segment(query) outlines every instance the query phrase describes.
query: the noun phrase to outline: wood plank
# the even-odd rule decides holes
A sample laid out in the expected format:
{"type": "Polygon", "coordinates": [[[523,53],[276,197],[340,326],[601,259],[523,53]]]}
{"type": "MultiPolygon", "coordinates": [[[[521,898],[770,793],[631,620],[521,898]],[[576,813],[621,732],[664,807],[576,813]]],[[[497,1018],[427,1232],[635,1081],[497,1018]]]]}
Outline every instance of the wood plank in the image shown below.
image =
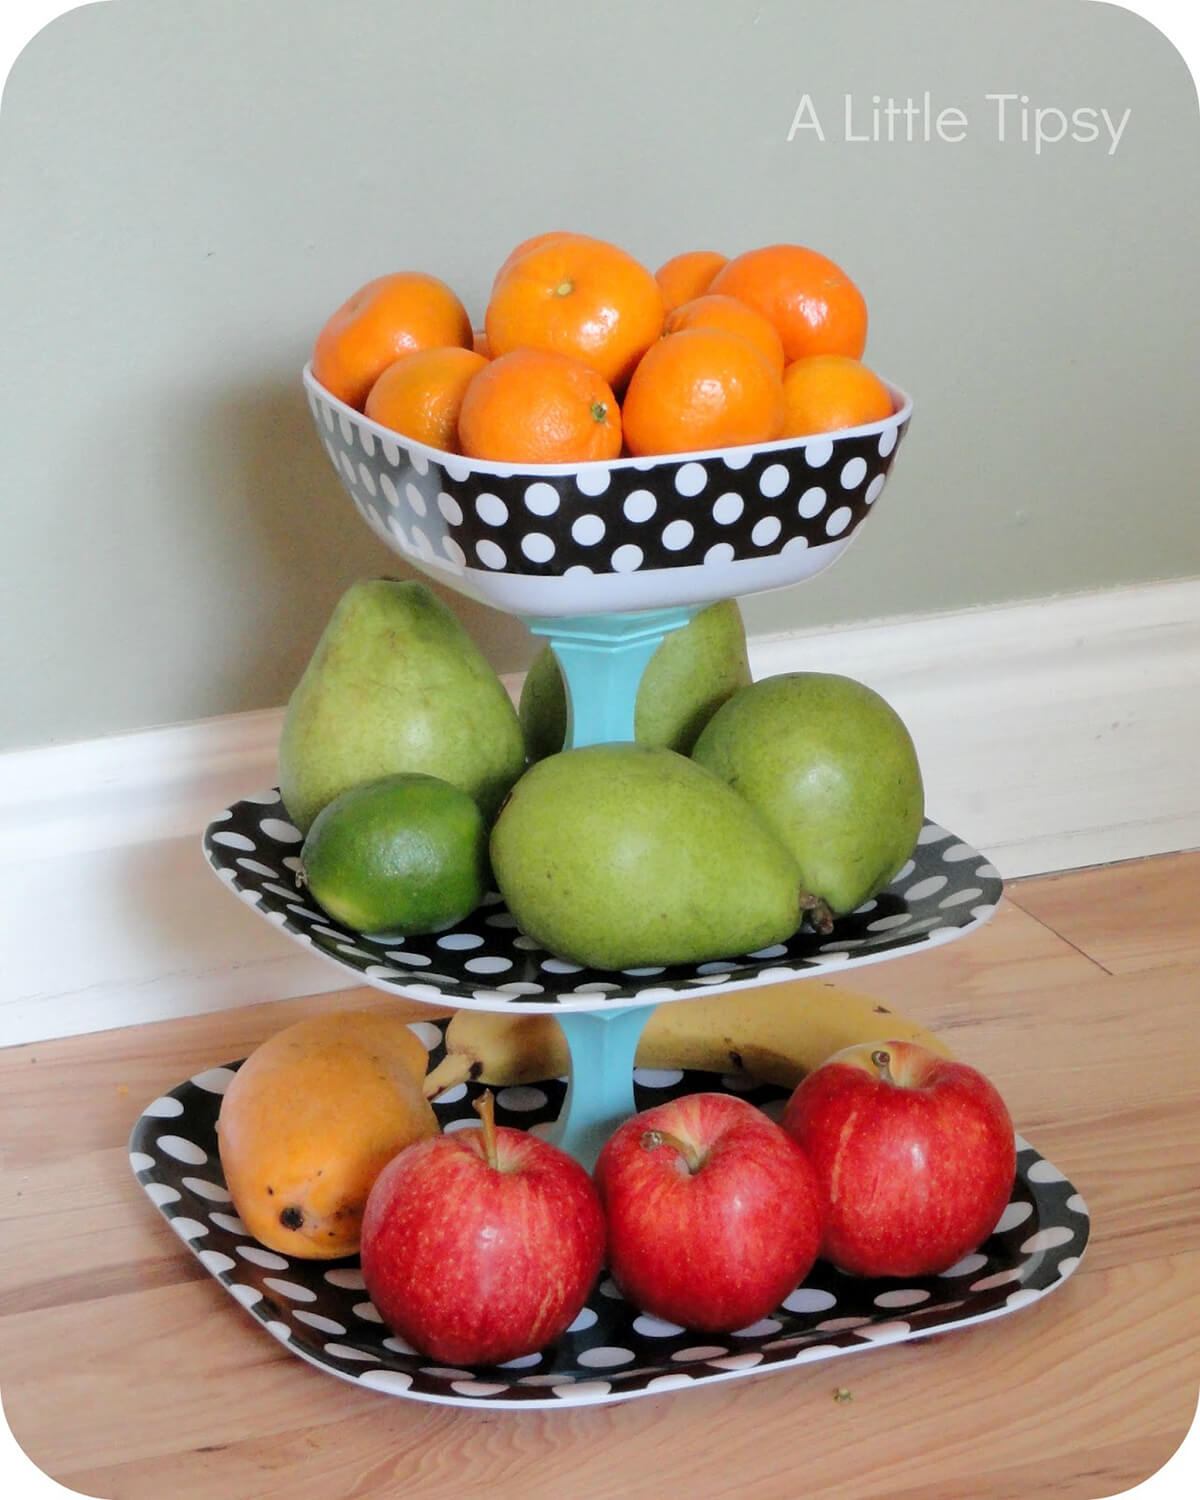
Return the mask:
{"type": "Polygon", "coordinates": [[[1009,887],[1010,900],[1113,973],[1127,973],[1172,966],[1194,967],[1200,960],[1200,851],[1191,851],[1142,862],[1117,864],[1022,881],[1009,887]]]}
{"type": "Polygon", "coordinates": [[[1087,987],[1106,977],[1097,964],[1004,897],[993,918],[966,938],[941,946],[918,948],[894,960],[849,971],[844,980],[847,986],[881,1000],[945,1036],[947,1043],[964,1059],[986,1067],[986,1060],[973,1052],[977,1038],[1023,1026],[1045,1008],[1044,997],[1075,985],[1087,987]]]}

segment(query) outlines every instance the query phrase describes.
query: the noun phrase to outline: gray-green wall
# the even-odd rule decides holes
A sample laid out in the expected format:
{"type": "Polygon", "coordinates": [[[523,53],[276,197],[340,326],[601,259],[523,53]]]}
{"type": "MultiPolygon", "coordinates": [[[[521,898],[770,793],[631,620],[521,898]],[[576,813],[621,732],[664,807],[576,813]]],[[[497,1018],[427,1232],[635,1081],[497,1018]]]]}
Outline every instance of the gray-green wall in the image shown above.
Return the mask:
{"type": "MultiPolygon", "coordinates": [[[[916,395],[916,419],[879,512],[839,565],[812,583],[744,603],[752,633],[963,607],[1200,573],[1195,441],[1200,370],[1195,262],[1200,236],[1200,119],[1193,80],[1172,45],[1136,14],[1080,0],[807,0],[631,0],[431,4],[426,0],[111,0],[66,14],[37,36],[14,65],[0,104],[0,401],[3,414],[0,749],[66,740],[282,704],[341,590],[361,574],[406,571],[357,521],[312,430],[298,375],[319,322],[357,284],[390,268],[427,268],[450,280],[479,320],[493,270],[517,239],[550,227],[574,227],[617,240],[652,266],[681,249],[799,240],[833,255],[861,284],[873,313],[867,361],[916,395]],[[1003,143],[989,92],[1028,95],[1031,107],[1131,111],[1119,147],[1067,140],[1036,155],[1012,113],[1003,143]],[[873,98],[922,98],[969,117],[963,141],[842,141],[846,94],[861,135],[873,98]],[[807,93],[827,138],[789,126],[807,93]]],[[[500,670],[524,667],[534,646],[518,622],[459,601],[462,616],[500,670]]]]}

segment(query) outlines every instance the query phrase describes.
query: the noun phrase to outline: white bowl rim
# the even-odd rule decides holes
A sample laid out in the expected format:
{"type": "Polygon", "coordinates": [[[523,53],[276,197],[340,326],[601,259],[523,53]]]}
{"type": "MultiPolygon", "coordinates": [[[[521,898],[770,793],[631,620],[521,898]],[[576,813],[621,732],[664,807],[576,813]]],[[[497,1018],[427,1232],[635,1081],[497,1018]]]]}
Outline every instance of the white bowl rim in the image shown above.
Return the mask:
{"type": "Polygon", "coordinates": [[[531,477],[570,477],[583,473],[627,471],[649,472],[656,468],[706,460],[721,460],[729,453],[747,454],[747,462],[755,455],[791,451],[852,436],[873,436],[901,426],[912,415],[913,398],[885,377],[879,376],[897,406],[889,416],[869,424],[796,438],[780,438],[772,442],[642,457],[633,456],[570,463],[526,464],[477,459],[428,446],[373,421],[362,412],[332,395],[313,375],[310,360],[303,366],[303,383],[344,419],[369,430],[380,442],[387,441],[448,469],[455,478],[455,470],[498,478],[531,477]]]}

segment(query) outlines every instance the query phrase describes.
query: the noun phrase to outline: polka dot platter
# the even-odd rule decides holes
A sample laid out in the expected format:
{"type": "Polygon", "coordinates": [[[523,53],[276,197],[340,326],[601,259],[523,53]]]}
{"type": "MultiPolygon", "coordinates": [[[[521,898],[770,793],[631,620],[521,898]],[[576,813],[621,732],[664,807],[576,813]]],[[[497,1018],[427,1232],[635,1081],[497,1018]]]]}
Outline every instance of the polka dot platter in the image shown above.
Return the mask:
{"type": "Polygon", "coordinates": [[[343,967],[352,983],[364,983],[411,998],[464,1009],[544,1011],[597,1010],[612,1004],[650,1004],[691,997],[702,991],[731,990],[863,965],[961,937],[993,915],[1003,889],[999,875],[980,853],[928,820],[913,855],[886,890],[852,914],[838,920],[827,937],[805,927],[786,943],[719,961],[615,971],[592,969],[556,956],[519,931],[497,892],[455,927],[435,935],[400,940],[364,937],[328,918],[296,883],[301,838],[273,789],[241,801],[215,818],[204,833],[204,853],[220,880],[283,934],[343,967]]]}
{"type": "MultiPolygon", "coordinates": [[[[649,1316],[625,1301],[604,1276],[567,1332],[553,1347],[494,1368],[445,1368],[390,1334],[364,1289],[357,1258],[319,1263],[268,1252],[249,1235],[231,1203],[220,1168],[215,1131],[221,1097],[239,1063],[199,1072],[148,1105],[130,1135],[130,1164],[148,1196],[212,1277],[290,1353],[364,1389],[423,1401],[486,1407],[543,1407],[612,1402],[777,1370],[960,1328],[1020,1310],[1062,1284],[1078,1265],[1088,1237],[1089,1217],[1082,1199],[1061,1172],[1018,1137],[1018,1176],[1011,1202],[982,1248],[939,1276],[871,1282],[843,1276],[822,1261],[768,1318],[726,1335],[698,1334],[649,1316]]],[[[633,1078],[638,1111],[683,1093],[715,1089],[734,1090],[778,1119],[787,1091],[697,1072],[636,1070],[633,1078]]],[[[543,1132],[561,1107],[565,1086],[560,1079],[497,1091],[497,1122],[543,1132]]],[[[479,1127],[471,1104],[483,1086],[461,1084],[434,1101],[443,1130],[479,1127]]],[[[444,1055],[443,1027],[418,1021],[412,1027],[430,1048],[431,1066],[444,1055]]]]}
{"type": "Polygon", "coordinates": [[[866,519],[882,491],[911,414],[911,399],[890,386],[896,410],[883,421],[828,435],[661,458],[632,458],[567,465],[523,466],[466,459],[400,437],[324,391],[306,365],[303,378],[317,433],[357,511],[382,541],[416,567],[457,591],[514,614],[543,617],[631,611],[708,602],[800,582],[836,561],[866,519]]]}

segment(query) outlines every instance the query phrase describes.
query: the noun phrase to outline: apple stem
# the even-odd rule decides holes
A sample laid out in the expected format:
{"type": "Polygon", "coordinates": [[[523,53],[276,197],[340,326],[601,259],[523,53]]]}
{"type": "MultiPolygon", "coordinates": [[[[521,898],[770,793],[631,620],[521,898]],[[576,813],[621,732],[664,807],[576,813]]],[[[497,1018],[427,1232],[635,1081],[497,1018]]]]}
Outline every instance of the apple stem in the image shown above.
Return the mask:
{"type": "Polygon", "coordinates": [[[834,929],[834,913],[823,897],[801,891],[800,896],[801,926],[807,919],[820,935],[829,935],[834,929]]]}
{"type": "Polygon", "coordinates": [[[890,1069],[891,1055],[885,1050],[879,1049],[871,1052],[871,1061],[879,1072],[881,1080],[889,1084],[896,1084],[890,1069]]]}
{"type": "Polygon", "coordinates": [[[481,1096],[475,1100],[473,1106],[482,1121],[482,1130],[485,1154],[489,1167],[499,1171],[494,1110],[494,1097],[491,1090],[485,1090],[481,1096]]]}
{"type": "Polygon", "coordinates": [[[691,1174],[698,1172],[702,1164],[701,1157],[691,1145],[678,1136],[670,1132],[657,1129],[648,1129],[642,1134],[641,1143],[644,1149],[651,1150],[664,1146],[672,1148],[681,1155],[691,1174]]]}

